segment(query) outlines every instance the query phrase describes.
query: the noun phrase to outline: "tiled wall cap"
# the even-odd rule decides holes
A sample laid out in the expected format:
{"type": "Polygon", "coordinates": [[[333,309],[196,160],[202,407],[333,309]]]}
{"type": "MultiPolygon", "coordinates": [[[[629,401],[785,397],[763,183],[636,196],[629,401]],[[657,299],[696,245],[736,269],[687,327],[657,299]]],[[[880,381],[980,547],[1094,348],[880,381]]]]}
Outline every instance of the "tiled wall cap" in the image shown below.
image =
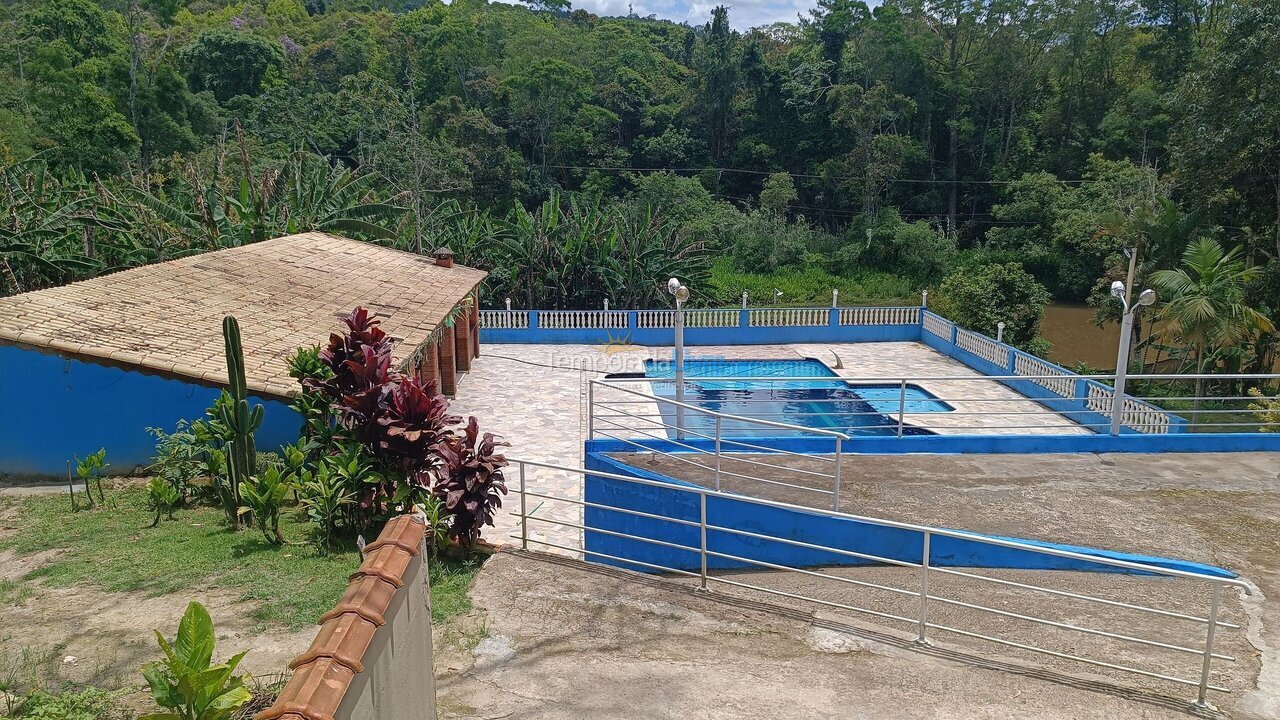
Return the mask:
{"type": "Polygon", "coordinates": [[[385,617],[413,557],[418,553],[426,531],[424,518],[406,515],[392,519],[385,525],[376,542],[366,547],[365,558],[337,605],[321,618],[322,625],[309,649],[289,665],[295,671],[273,705],[255,716],[255,720],[337,720],[334,716],[357,673],[364,671],[364,657],[379,627],[386,623],[385,617]]]}
{"type": "Polygon", "coordinates": [[[417,556],[426,533],[425,521],[420,517],[412,515],[403,515],[389,520],[376,541],[368,545],[365,549],[366,555],[386,545],[392,545],[403,549],[417,556]]]}
{"type": "Polygon", "coordinates": [[[362,576],[352,582],[336,606],[322,616],[321,621],[326,622],[345,613],[354,613],[378,626],[385,625],[385,614],[391,603],[397,586],[378,577],[362,576]]]}
{"type": "Polygon", "coordinates": [[[289,664],[291,669],[305,665],[323,657],[328,657],[358,673],[364,670],[363,658],[375,634],[377,627],[374,623],[354,613],[346,613],[325,622],[308,650],[289,664]]]}
{"type": "Polygon", "coordinates": [[[398,588],[403,586],[403,576],[414,556],[412,553],[398,545],[385,544],[375,548],[371,551],[366,547],[365,559],[359,569],[349,579],[354,580],[361,577],[377,577],[393,584],[398,588]]]}
{"type": "Polygon", "coordinates": [[[330,658],[321,658],[295,669],[293,675],[271,707],[255,716],[255,720],[279,720],[292,713],[308,720],[336,720],[335,714],[354,678],[354,671],[330,658]]]}

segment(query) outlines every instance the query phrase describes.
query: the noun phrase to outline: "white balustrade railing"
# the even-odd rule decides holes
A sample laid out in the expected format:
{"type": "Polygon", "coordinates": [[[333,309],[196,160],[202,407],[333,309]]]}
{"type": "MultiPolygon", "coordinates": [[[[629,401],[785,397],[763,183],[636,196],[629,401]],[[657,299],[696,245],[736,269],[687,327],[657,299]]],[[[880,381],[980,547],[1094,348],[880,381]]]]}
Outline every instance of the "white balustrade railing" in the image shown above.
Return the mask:
{"type": "MultiPolygon", "coordinates": [[[[1167,434],[1171,425],[1169,413],[1140,400],[1127,396],[1122,401],[1121,418],[1124,425],[1140,433],[1153,434],[1167,434]]],[[[1087,387],[1086,408],[1109,416],[1114,398],[1114,389],[1101,384],[1090,382],[1087,387]]]]}
{"type": "Polygon", "coordinates": [[[939,317],[931,313],[924,313],[922,320],[922,325],[923,329],[931,334],[948,341],[950,341],[954,324],[939,317]]]}
{"type": "Polygon", "coordinates": [[[549,329],[615,329],[627,327],[627,313],[623,311],[613,311],[576,310],[572,311],[539,311],[538,320],[539,327],[549,329]]]}
{"type": "Polygon", "coordinates": [[[956,346],[994,364],[1007,368],[1009,364],[1009,358],[1010,348],[984,335],[963,329],[957,329],[956,346]]]}
{"type": "MultiPolygon", "coordinates": [[[[494,310],[480,310],[480,327],[492,329],[529,329],[532,323],[531,316],[536,315],[538,327],[548,329],[619,329],[628,327],[628,316],[634,312],[634,328],[639,329],[668,329],[674,327],[674,309],[646,309],[633,311],[615,310],[528,311],[494,310]]],[[[831,322],[831,308],[758,308],[746,310],[748,327],[828,326],[831,322]]],[[[836,309],[838,325],[845,326],[912,325],[921,322],[921,309],[914,307],[845,307],[836,309]]],[[[732,328],[742,326],[742,311],[737,309],[685,309],[685,328],[732,328]]],[[[926,318],[926,323],[933,322],[946,322],[926,318]]]]}
{"type": "Polygon", "coordinates": [[[765,308],[748,310],[748,325],[752,327],[787,327],[810,326],[824,326],[829,324],[829,310],[821,308],[765,308]]]}
{"type": "MultiPolygon", "coordinates": [[[[738,310],[716,309],[698,309],[694,310],[685,310],[685,327],[692,328],[720,328],[735,327],[739,326],[740,314],[738,310]]],[[[637,329],[662,329],[674,327],[674,320],[675,310],[639,310],[637,314],[637,329]]]]}
{"type": "Polygon", "coordinates": [[[494,329],[527,329],[529,325],[529,311],[493,310],[481,310],[479,314],[480,318],[480,327],[494,329]]]}
{"type": "Polygon", "coordinates": [[[1057,366],[1029,355],[1018,353],[1015,358],[1014,365],[1014,374],[1021,376],[1030,376],[1031,381],[1061,396],[1069,398],[1074,396],[1074,384],[1077,377],[1069,372],[1057,366]]]}
{"type": "Polygon", "coordinates": [[[848,307],[838,309],[839,325],[881,325],[904,324],[918,324],[920,316],[920,309],[915,307],[848,307]]]}

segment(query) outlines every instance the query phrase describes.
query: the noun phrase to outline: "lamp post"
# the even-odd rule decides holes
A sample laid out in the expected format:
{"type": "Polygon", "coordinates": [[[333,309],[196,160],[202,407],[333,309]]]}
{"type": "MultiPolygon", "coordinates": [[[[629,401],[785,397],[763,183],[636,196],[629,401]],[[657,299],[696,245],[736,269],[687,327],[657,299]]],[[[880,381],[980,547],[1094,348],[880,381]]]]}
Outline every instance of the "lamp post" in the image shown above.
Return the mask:
{"type": "Polygon", "coordinates": [[[1142,307],[1154,304],[1157,298],[1154,290],[1150,289],[1143,290],[1135,303],[1131,306],[1126,298],[1127,292],[1126,284],[1118,280],[1112,283],[1110,291],[1112,296],[1121,302],[1123,310],[1120,341],[1118,350],[1115,383],[1110,420],[1110,435],[1119,435],[1121,430],[1124,395],[1131,343],[1132,329],[1137,311],[1142,307]]]}
{"type": "MultiPolygon", "coordinates": [[[[684,325],[683,304],[689,297],[689,289],[675,277],[669,279],[667,286],[669,293],[675,298],[676,308],[674,316],[674,351],[676,394],[676,403],[684,403],[684,325]]],[[[682,404],[676,404],[676,421],[677,439],[684,440],[684,409],[682,404]]]]}

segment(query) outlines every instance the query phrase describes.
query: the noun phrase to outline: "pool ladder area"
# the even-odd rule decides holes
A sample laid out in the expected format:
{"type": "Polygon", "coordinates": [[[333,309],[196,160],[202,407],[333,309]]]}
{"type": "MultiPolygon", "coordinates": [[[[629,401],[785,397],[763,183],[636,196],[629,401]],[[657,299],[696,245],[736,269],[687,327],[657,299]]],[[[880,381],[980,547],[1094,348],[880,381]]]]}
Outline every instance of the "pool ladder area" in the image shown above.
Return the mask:
{"type": "Polygon", "coordinates": [[[586,385],[586,440],[607,439],[618,442],[629,451],[659,455],[688,468],[692,477],[705,477],[708,485],[718,492],[726,482],[756,483],[795,490],[827,499],[820,504],[839,511],[841,495],[841,468],[845,444],[851,436],[836,430],[810,427],[715,411],[695,404],[673,400],[609,380],[589,379],[586,385]],[[725,430],[729,425],[757,429],[767,436],[791,437],[795,449],[753,442],[751,437],[727,436],[725,430]]]}

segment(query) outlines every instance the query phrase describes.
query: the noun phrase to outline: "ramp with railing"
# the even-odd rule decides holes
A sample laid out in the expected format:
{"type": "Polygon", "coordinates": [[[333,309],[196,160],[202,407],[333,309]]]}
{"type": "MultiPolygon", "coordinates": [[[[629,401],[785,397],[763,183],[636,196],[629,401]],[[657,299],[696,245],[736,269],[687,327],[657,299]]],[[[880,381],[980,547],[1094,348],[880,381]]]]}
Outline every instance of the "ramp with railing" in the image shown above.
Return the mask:
{"type": "Polygon", "coordinates": [[[760,593],[816,607],[863,616],[914,632],[919,643],[945,638],[990,644],[1009,651],[1088,666],[1118,676],[1134,676],[1195,689],[1197,706],[1207,708],[1209,692],[1228,692],[1231,688],[1212,682],[1215,664],[1236,661],[1218,648],[1241,643],[1239,636],[1223,641],[1220,631],[1240,632],[1241,624],[1223,619],[1223,605],[1251,592],[1249,584],[1220,568],[1161,558],[1131,555],[891,521],[729,494],[665,479],[643,477],[620,463],[602,465],[590,456],[588,469],[514,460],[521,547],[582,554],[589,561],[689,579],[705,590],[760,593]],[[586,487],[582,500],[539,489],[542,473],[581,474],[586,487]],[[1099,593],[1084,580],[1092,573],[1124,573],[1129,579],[1110,596],[1099,593]],[[582,532],[582,543],[551,541],[529,529],[538,523],[582,532]],[[548,503],[581,507],[582,523],[558,519],[545,509],[548,503]],[[850,564],[868,566],[865,577],[835,567],[850,564]],[[1021,574],[986,570],[992,568],[1017,568],[1021,574]],[[891,582],[881,577],[886,569],[895,573],[891,582]],[[1000,593],[998,607],[987,595],[1000,593]]]}

